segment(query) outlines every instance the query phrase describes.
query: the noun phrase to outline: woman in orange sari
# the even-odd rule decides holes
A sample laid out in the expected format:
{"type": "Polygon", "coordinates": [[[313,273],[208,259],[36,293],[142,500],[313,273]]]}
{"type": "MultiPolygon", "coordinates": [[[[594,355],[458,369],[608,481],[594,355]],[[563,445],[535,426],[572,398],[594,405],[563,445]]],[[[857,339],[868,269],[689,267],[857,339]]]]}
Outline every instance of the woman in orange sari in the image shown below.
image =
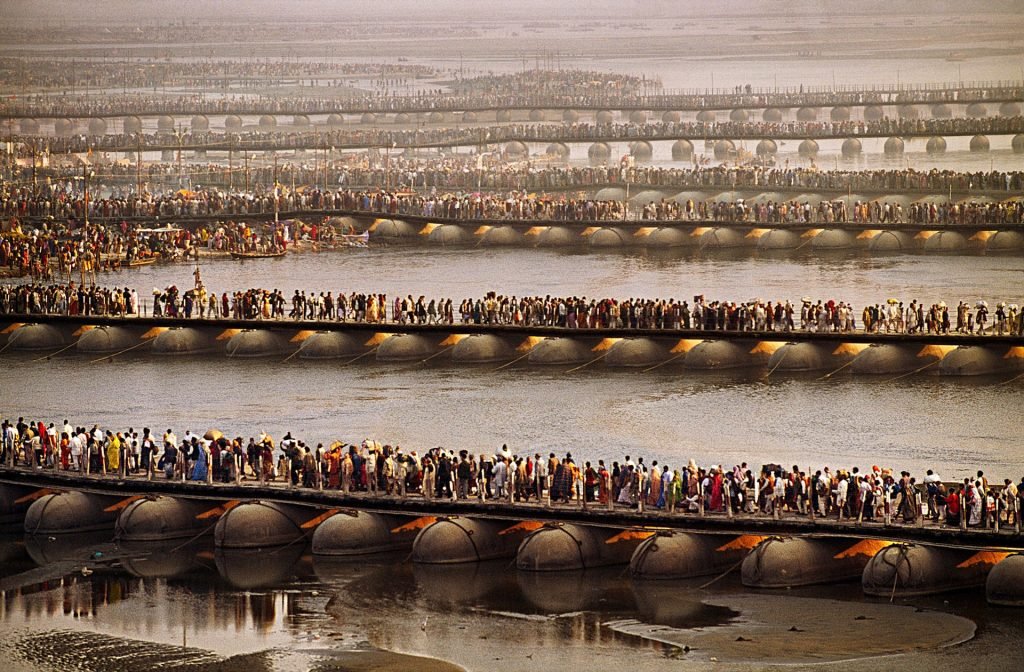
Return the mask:
{"type": "Polygon", "coordinates": [[[328,486],[331,489],[340,489],[340,483],[341,445],[336,443],[331,446],[330,450],[326,453],[325,458],[327,464],[328,486]]]}
{"type": "Polygon", "coordinates": [[[61,433],[60,450],[60,462],[62,470],[68,470],[70,466],[70,457],[71,453],[70,448],[70,440],[67,433],[61,433]]]}

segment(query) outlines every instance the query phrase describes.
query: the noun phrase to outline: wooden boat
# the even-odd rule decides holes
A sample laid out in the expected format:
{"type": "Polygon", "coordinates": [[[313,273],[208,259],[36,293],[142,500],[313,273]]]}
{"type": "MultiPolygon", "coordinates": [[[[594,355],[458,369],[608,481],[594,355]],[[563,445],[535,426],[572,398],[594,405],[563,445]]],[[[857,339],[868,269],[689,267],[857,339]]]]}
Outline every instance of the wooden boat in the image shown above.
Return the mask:
{"type": "Polygon", "coordinates": [[[148,258],[136,259],[129,262],[128,267],[131,268],[146,266],[153,264],[157,261],[157,257],[150,257],[148,258]]]}
{"type": "Polygon", "coordinates": [[[359,248],[364,248],[368,247],[369,237],[369,232],[365,232],[361,234],[344,234],[338,237],[337,240],[338,245],[342,247],[359,248]]]}
{"type": "Polygon", "coordinates": [[[230,254],[233,259],[259,259],[283,257],[286,253],[285,251],[273,252],[243,252],[231,251],[230,254]]]}
{"type": "Polygon", "coordinates": [[[345,234],[337,236],[332,240],[328,241],[303,241],[295,245],[305,244],[309,245],[311,251],[318,252],[328,250],[334,250],[346,248],[358,248],[363,249],[368,248],[369,238],[368,232],[361,234],[345,234]]]}

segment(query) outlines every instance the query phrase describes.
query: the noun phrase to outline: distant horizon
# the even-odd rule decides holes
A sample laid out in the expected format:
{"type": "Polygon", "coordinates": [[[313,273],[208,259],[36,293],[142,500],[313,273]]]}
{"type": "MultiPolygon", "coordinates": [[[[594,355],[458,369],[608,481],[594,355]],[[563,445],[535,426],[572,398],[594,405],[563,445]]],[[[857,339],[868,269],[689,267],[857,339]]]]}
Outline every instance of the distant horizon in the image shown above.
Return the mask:
{"type": "Polygon", "coordinates": [[[284,13],[280,3],[263,0],[211,0],[195,4],[201,13],[192,12],[188,2],[178,7],[186,13],[169,14],[166,2],[154,0],[5,0],[4,17],[8,22],[36,21],[43,25],[57,25],[84,20],[83,33],[102,28],[88,21],[102,21],[117,25],[133,24],[162,25],[242,20],[248,23],[267,23],[279,18],[287,22],[391,19],[400,18],[410,22],[459,19],[477,22],[515,19],[526,21],[563,20],[567,18],[649,20],[660,18],[782,16],[896,16],[936,14],[969,17],[979,14],[1019,13],[1021,4],[1015,0],[989,0],[966,4],[961,0],[923,0],[911,3],[894,3],[889,0],[867,0],[854,4],[840,0],[718,0],[712,5],[662,0],[565,0],[557,4],[546,0],[520,0],[514,4],[495,0],[446,0],[424,3],[420,0],[391,0],[379,3],[357,0],[342,2],[327,0],[290,0],[284,13]]]}

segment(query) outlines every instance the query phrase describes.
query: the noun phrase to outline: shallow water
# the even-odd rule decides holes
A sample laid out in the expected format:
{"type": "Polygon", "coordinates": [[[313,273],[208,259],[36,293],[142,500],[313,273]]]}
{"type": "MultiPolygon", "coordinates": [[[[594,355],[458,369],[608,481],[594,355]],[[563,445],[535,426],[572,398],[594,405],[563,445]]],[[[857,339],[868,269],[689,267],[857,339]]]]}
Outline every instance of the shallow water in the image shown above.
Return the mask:
{"type": "MultiPolygon", "coordinates": [[[[764,647],[774,640],[775,662],[799,664],[848,658],[849,669],[875,669],[865,656],[928,648],[902,660],[910,670],[976,653],[973,640],[958,648],[932,648],[937,644],[971,639],[977,621],[980,640],[988,640],[982,659],[994,664],[1008,659],[997,648],[1021,634],[1020,624],[1002,619],[972,591],[893,604],[863,597],[855,583],[780,592],[743,590],[734,576],[703,589],[704,580],[634,583],[619,567],[554,574],[518,572],[502,561],[461,566],[417,566],[387,555],[340,562],[311,557],[304,548],[267,549],[257,554],[224,554],[198,542],[168,551],[167,546],[101,547],[121,563],[86,577],[73,568],[63,576],[6,590],[0,603],[0,647],[11,670],[65,669],[106,670],[186,669],[253,670],[361,669],[371,660],[385,663],[380,669],[436,669],[429,660],[378,656],[379,649],[450,661],[468,670],[588,667],[592,669],[662,669],[668,658],[684,669],[699,669],[715,656],[740,669],[756,668],[764,647]],[[821,616],[826,610],[834,620],[849,620],[853,626],[825,636],[821,616]],[[905,636],[893,636],[888,622],[902,620],[905,636]],[[870,637],[870,650],[857,643],[870,637]]],[[[28,539],[0,537],[0,579],[9,580],[38,562],[87,557],[101,540],[28,539]]]]}

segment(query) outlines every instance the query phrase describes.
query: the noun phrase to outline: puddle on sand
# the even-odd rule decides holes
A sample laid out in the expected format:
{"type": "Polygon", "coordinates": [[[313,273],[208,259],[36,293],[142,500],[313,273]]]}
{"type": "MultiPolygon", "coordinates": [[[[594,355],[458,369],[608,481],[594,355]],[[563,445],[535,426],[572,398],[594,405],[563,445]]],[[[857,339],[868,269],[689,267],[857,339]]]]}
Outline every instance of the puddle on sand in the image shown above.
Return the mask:
{"type": "MultiPolygon", "coordinates": [[[[973,621],[950,614],[885,603],[855,602],[777,595],[748,594],[705,597],[704,604],[734,609],[740,613],[730,624],[701,628],[674,628],[647,624],[631,618],[604,624],[618,632],[682,648],[687,646],[690,658],[715,658],[724,662],[762,662],[769,651],[772,663],[787,664],[835,662],[942,648],[965,642],[974,636],[976,626],[973,621]]],[[[672,595],[666,595],[666,602],[671,603],[672,595]]]]}

